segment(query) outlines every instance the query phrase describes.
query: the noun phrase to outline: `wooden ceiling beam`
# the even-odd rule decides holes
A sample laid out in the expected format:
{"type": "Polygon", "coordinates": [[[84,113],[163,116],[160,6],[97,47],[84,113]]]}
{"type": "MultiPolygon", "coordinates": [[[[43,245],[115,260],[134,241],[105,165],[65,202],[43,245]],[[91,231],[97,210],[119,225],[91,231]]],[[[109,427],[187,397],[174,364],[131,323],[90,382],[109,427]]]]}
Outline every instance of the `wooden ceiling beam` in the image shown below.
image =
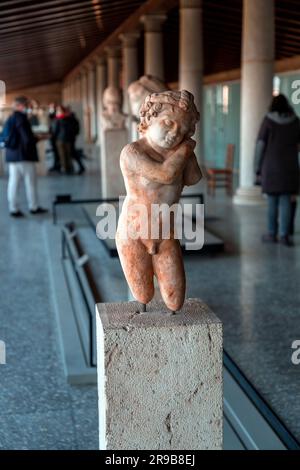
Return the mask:
{"type": "Polygon", "coordinates": [[[162,11],[167,12],[178,5],[178,0],[148,0],[143,4],[136,10],[117,28],[112,32],[110,36],[91,52],[86,58],[86,59],[79,64],[72,70],[69,73],[65,78],[67,79],[75,73],[76,75],[85,62],[92,60],[97,56],[105,53],[105,48],[110,45],[119,44],[119,34],[134,30],[141,30],[140,18],[144,15],[155,12],[162,11]]]}
{"type": "MultiPolygon", "coordinates": [[[[115,17],[115,13],[112,12],[104,17],[102,17],[100,13],[96,13],[92,11],[84,14],[78,14],[67,16],[66,17],[62,16],[56,20],[51,18],[47,20],[43,21],[38,20],[33,22],[29,21],[23,24],[17,23],[15,25],[7,26],[0,27],[0,36],[6,35],[8,33],[13,33],[27,31],[40,30],[41,28],[61,25],[64,26],[73,22],[80,25],[83,20],[89,19],[93,22],[97,23],[97,21],[103,22],[108,21],[110,17],[115,17]]],[[[118,8],[118,14],[122,13],[126,13],[132,9],[125,4],[123,8],[118,8]]]]}

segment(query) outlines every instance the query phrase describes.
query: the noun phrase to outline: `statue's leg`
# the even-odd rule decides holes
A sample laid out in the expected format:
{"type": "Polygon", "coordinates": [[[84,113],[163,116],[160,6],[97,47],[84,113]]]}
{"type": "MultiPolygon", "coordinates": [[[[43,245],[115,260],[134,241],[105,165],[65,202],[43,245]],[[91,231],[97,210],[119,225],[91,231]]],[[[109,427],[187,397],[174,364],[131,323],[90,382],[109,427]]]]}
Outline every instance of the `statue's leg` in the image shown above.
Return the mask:
{"type": "Polygon", "coordinates": [[[178,240],[171,239],[169,240],[165,240],[160,243],[158,253],[153,256],[153,265],[155,274],[157,278],[163,300],[169,309],[175,312],[181,308],[184,302],[185,294],[185,275],[181,249],[180,245],[178,240]]]}
{"type": "Polygon", "coordinates": [[[154,292],[152,257],[148,253],[145,247],[140,240],[134,240],[129,238],[125,240],[120,238],[116,237],[116,242],[119,256],[126,280],[135,299],[144,304],[146,304],[153,298],[154,292]]]}

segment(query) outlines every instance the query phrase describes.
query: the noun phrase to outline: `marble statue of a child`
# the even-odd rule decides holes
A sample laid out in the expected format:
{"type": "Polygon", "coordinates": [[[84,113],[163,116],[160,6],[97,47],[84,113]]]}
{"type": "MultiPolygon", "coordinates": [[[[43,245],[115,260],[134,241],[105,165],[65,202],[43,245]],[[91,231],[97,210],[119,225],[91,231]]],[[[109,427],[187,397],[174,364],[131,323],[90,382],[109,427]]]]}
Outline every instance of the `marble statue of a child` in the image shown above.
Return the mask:
{"type": "MultiPolygon", "coordinates": [[[[119,158],[127,193],[120,216],[116,236],[116,244],[121,264],[127,281],[134,297],[143,304],[147,304],[154,296],[154,276],[156,276],[162,297],[168,308],[174,312],[183,306],[185,295],[185,275],[180,243],[174,236],[174,219],[168,239],[161,237],[161,233],[155,238],[151,237],[150,230],[147,237],[139,237],[142,221],[140,211],[135,209],[141,205],[147,209],[147,217],[151,217],[153,204],[165,203],[171,206],[179,201],[183,187],[196,184],[202,176],[194,151],[195,143],[191,138],[195,131],[195,126],[200,117],[194,103],[193,95],[185,90],[181,91],[167,91],[148,95],[140,110],[141,121],[139,127],[140,139],[124,147],[119,158]],[[127,235],[129,226],[131,236],[127,235]]],[[[157,216],[156,224],[161,224],[161,218],[157,216]]]]}
{"type": "Polygon", "coordinates": [[[121,92],[117,87],[110,86],[105,89],[103,95],[103,102],[104,110],[101,116],[101,123],[103,131],[110,129],[124,129],[125,125],[126,116],[121,112],[122,96],[121,92]]]}

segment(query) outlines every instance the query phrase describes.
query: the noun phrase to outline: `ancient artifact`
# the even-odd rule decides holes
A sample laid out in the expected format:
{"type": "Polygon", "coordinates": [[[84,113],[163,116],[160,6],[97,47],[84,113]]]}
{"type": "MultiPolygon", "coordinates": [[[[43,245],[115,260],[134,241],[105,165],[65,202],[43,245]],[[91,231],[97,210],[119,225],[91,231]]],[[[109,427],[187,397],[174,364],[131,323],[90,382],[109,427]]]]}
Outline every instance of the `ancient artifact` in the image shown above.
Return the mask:
{"type": "Polygon", "coordinates": [[[127,194],[120,215],[116,237],[116,244],[124,274],[134,297],[145,306],[154,296],[154,275],[157,279],[162,298],[169,309],[174,312],[183,306],[185,295],[185,275],[180,243],[174,236],[174,217],[170,216],[169,225],[170,229],[168,238],[162,237],[162,225],[164,218],[152,208],[165,203],[169,208],[179,201],[184,185],[194,185],[203,177],[194,153],[195,141],[190,138],[194,134],[199,115],[194,103],[193,95],[184,90],[182,91],[167,91],[148,95],[140,110],[139,140],[125,146],[121,152],[120,163],[127,194]]]}
{"type": "Polygon", "coordinates": [[[140,118],[139,111],[147,96],[152,93],[165,91],[169,87],[163,82],[161,80],[150,75],[144,75],[136,81],[132,82],[128,88],[128,92],[131,110],[133,118],[138,122],[140,118]]]}
{"type": "Polygon", "coordinates": [[[128,142],[128,132],[125,124],[126,116],[121,112],[122,98],[121,90],[116,87],[110,86],[104,90],[103,99],[104,110],[101,116],[101,187],[102,197],[107,198],[117,198],[121,195],[125,194],[125,190],[124,181],[121,172],[119,162],[120,153],[122,149],[128,142]]]}
{"type": "Polygon", "coordinates": [[[104,131],[108,129],[121,129],[125,128],[125,122],[126,116],[122,113],[121,109],[122,101],[122,95],[120,90],[116,87],[110,86],[105,89],[103,95],[103,102],[104,110],[102,114],[102,130],[104,131]]]}

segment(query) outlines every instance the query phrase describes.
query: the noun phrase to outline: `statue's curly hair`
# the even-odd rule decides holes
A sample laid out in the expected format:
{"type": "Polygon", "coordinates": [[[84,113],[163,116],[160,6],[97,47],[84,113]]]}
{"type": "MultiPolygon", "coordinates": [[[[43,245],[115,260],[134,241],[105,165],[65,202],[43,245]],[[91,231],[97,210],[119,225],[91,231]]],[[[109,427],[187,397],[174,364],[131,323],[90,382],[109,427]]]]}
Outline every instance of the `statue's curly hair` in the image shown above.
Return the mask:
{"type": "Polygon", "coordinates": [[[196,123],[200,120],[200,115],[195,105],[193,95],[189,92],[185,90],[180,91],[166,91],[158,93],[153,93],[147,96],[140,110],[140,123],[138,128],[140,133],[144,134],[151,123],[152,119],[157,117],[167,106],[171,106],[173,109],[177,107],[190,114],[190,135],[194,134],[196,123]]]}

